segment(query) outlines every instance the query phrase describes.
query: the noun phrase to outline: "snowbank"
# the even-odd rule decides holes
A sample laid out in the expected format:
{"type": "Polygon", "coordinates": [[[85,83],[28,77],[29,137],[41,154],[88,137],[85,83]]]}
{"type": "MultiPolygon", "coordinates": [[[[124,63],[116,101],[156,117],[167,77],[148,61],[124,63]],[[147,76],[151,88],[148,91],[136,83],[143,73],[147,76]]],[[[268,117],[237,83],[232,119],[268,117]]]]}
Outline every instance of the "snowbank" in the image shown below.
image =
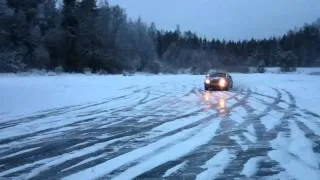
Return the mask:
{"type": "MultiPolygon", "coordinates": [[[[320,75],[320,67],[311,67],[313,68],[307,67],[301,67],[297,68],[295,72],[285,73],[288,74],[307,74],[316,75],[320,75]]],[[[268,73],[274,73],[278,74],[282,73],[280,67],[267,67],[269,68],[265,68],[265,72],[268,73]]]]}

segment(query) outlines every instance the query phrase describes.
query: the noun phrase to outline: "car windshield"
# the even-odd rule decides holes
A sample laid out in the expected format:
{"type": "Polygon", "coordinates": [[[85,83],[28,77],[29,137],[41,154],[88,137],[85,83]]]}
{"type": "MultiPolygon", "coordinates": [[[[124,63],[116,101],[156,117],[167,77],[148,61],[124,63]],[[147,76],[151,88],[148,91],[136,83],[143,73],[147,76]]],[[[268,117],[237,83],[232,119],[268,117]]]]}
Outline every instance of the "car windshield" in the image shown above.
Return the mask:
{"type": "Polygon", "coordinates": [[[224,73],[213,73],[208,75],[211,77],[226,77],[226,74],[224,73]]]}

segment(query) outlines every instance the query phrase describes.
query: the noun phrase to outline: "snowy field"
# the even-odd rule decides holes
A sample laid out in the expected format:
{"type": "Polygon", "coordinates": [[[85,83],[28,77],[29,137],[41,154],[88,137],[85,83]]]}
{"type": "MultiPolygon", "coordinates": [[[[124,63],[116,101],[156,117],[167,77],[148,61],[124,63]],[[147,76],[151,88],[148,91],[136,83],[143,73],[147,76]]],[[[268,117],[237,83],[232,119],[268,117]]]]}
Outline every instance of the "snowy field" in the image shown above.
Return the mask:
{"type": "Polygon", "coordinates": [[[61,179],[70,180],[93,179],[175,179],[297,179],[320,180],[320,77],[303,72],[294,74],[232,74],[235,86],[231,92],[203,92],[203,76],[180,75],[138,76],[101,76],[91,75],[31,76],[0,75],[0,178],[17,179],[61,179]]]}

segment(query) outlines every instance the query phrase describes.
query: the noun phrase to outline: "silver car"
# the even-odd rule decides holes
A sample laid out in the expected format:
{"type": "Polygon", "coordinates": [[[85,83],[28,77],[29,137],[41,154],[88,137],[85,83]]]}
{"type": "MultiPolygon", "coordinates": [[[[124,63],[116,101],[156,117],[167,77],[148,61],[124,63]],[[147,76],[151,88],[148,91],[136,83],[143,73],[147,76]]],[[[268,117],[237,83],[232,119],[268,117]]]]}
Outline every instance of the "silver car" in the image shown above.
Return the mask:
{"type": "Polygon", "coordinates": [[[211,90],[220,90],[229,91],[233,86],[233,82],[232,78],[229,73],[223,72],[211,72],[207,74],[204,81],[204,88],[206,91],[211,90]]]}

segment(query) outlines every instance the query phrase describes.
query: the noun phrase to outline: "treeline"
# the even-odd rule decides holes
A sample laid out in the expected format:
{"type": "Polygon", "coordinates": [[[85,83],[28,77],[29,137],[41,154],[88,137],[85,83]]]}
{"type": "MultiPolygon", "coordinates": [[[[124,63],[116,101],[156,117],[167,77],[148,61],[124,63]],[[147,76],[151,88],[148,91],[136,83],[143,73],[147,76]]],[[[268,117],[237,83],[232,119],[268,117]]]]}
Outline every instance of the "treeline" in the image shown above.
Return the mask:
{"type": "Polygon", "coordinates": [[[61,5],[53,0],[0,0],[0,72],[19,72],[34,69],[45,69],[55,71],[78,72],[92,71],[94,73],[150,72],[152,73],[165,72],[175,73],[183,70],[192,73],[202,73],[211,68],[244,67],[257,66],[261,67],[270,66],[281,66],[285,70],[291,70],[297,66],[312,66],[319,65],[320,49],[320,22],[311,25],[307,25],[301,29],[289,32],[281,38],[273,38],[261,40],[237,41],[226,41],[215,39],[210,40],[199,36],[191,32],[181,32],[178,26],[175,31],[159,31],[153,23],[149,25],[140,20],[130,20],[123,9],[118,6],[110,6],[107,1],[97,3],[96,0],[63,0],[61,5]]]}
{"type": "Polygon", "coordinates": [[[151,36],[153,30],[140,20],[132,21],[128,19],[123,9],[118,6],[110,7],[106,1],[97,6],[95,0],[84,0],[80,1],[72,0],[64,0],[61,7],[56,8],[57,4],[54,0],[0,0],[0,72],[16,72],[31,69],[45,69],[70,72],[81,72],[89,70],[93,72],[118,73],[124,70],[131,71],[150,71],[159,65],[157,58],[154,41],[151,36]]]}
{"type": "Polygon", "coordinates": [[[179,29],[179,26],[174,32],[158,32],[157,39],[157,53],[159,58],[163,64],[166,64],[173,69],[182,68],[189,68],[190,71],[194,73],[202,73],[211,68],[222,68],[238,71],[248,71],[249,67],[258,67],[263,69],[265,67],[280,67],[284,71],[293,71],[296,67],[301,66],[307,67],[310,66],[320,66],[320,19],[313,24],[306,25],[302,28],[294,31],[290,31],[286,34],[279,38],[273,38],[257,40],[254,39],[241,41],[228,41],[215,39],[209,40],[205,38],[202,38],[189,31],[182,34],[179,29]]]}

